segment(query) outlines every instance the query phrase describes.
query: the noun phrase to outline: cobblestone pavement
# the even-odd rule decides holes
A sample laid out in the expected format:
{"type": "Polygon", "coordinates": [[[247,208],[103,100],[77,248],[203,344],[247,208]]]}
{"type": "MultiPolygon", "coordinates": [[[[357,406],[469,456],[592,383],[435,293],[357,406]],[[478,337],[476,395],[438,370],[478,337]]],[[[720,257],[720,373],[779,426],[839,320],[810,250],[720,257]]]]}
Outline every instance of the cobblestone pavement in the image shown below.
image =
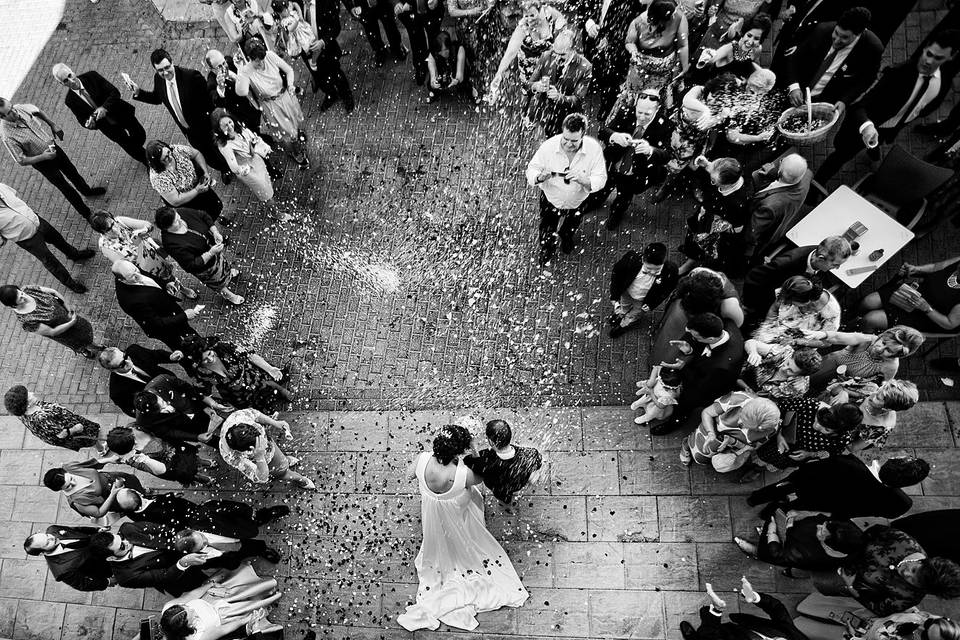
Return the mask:
{"type": "MultiPolygon", "coordinates": [[[[419,540],[415,486],[400,479],[407,462],[435,428],[471,407],[548,407],[513,411],[483,410],[483,416],[503,415],[517,426],[518,440],[546,450],[550,468],[545,484],[509,511],[487,501],[488,524],[510,553],[532,596],[522,609],[481,615],[483,637],[675,638],[679,620],[695,611],[705,579],[730,590],[742,572],[792,603],[808,588],[803,580],[788,580],[768,566],[746,563],[729,540],[733,534],[749,535],[755,520],[740,496],[751,487],[733,485],[703,469],[684,470],[676,459],[677,438],[651,440],[635,429],[622,405],[646,365],[650,332],[633,332],[613,343],[600,333],[610,264],[627,248],[660,238],[676,246],[689,205],[675,200],[654,207],[639,199],[625,227],[612,237],[589,215],[582,226],[582,248],[547,275],[535,268],[536,199],[519,176],[537,141],[519,131],[510,113],[480,114],[464,104],[425,105],[406,65],[375,70],[351,20],[344,19],[345,66],[357,89],[359,109],[349,118],[338,107],[319,115],[314,97],[303,100],[318,167],[304,174],[290,166],[277,192],[302,219],[282,226],[266,221],[240,186],[219,189],[228,207],[243,211],[229,231],[235,255],[248,274],[240,289],[250,302],[240,309],[226,308],[204,291],[200,301],[211,307],[196,327],[246,341],[277,362],[292,359],[301,399],[292,417],[298,438],[291,446],[320,485],[319,495],[249,493],[229,474],[221,484],[243,499],[288,501],[296,511],[272,533],[285,558],[277,568],[285,595],[277,614],[295,630],[313,622],[326,638],[409,638],[392,621],[415,592],[413,560],[419,540]]],[[[0,425],[0,618],[0,638],[56,640],[130,638],[141,615],[162,605],[156,593],[115,589],[99,594],[75,593],[48,579],[42,562],[24,557],[24,536],[52,522],[74,523],[75,515],[38,483],[43,471],[76,455],[46,447],[7,416],[0,425]]],[[[47,73],[61,59],[78,71],[95,68],[116,81],[121,70],[147,82],[149,51],[162,42],[184,66],[201,67],[203,51],[219,42],[219,33],[167,26],[145,0],[68,1],[64,19],[14,99],[38,104],[66,126],[65,147],[85,175],[110,187],[107,197],[94,203],[118,213],[148,218],[158,203],[145,175],[117,149],[74,123],[62,106],[62,91],[47,73]]],[[[0,389],[18,382],[108,424],[117,421],[101,371],[46,340],[23,334],[8,313],[0,313],[0,389]]],[[[917,508],[958,507],[960,475],[952,466],[960,405],[931,401],[910,412],[883,456],[915,448],[936,465],[930,479],[916,489],[917,508]]],[[[116,307],[106,262],[97,259],[77,269],[91,293],[71,297],[110,345],[144,341],[141,333],[116,307]]],[[[90,231],[45,180],[0,156],[1,178],[77,243],[91,241],[90,231]]],[[[6,247],[0,256],[8,281],[55,285],[49,274],[15,247],[6,247]]],[[[957,233],[950,227],[907,248],[902,258],[916,264],[950,255],[957,233]]],[[[896,59],[906,58],[936,13],[914,13],[889,47],[896,59]]],[[[180,140],[163,109],[139,104],[137,112],[152,136],[180,140]]],[[[952,394],[915,359],[905,364],[906,377],[919,381],[930,398],[952,394]]]]}
{"type": "MultiPolygon", "coordinates": [[[[240,289],[250,302],[239,309],[227,308],[205,291],[199,301],[211,307],[196,324],[202,332],[219,332],[256,343],[268,356],[283,362],[299,346],[293,365],[304,408],[405,408],[480,405],[618,404],[626,398],[638,374],[645,371],[650,332],[640,329],[612,342],[598,330],[609,310],[607,296],[610,265],[627,249],[658,238],[677,246],[690,204],[675,199],[654,207],[640,197],[621,232],[610,234],[599,225],[604,213],[586,216],[579,250],[547,274],[534,267],[537,201],[521,172],[538,141],[518,128],[512,113],[481,114],[463,103],[425,104],[407,65],[371,68],[369,49],[345,17],[346,68],[357,89],[359,109],[347,118],[339,106],[321,115],[313,95],[303,99],[317,167],[305,174],[290,166],[279,188],[280,198],[302,218],[280,226],[263,217],[241,184],[218,188],[228,207],[242,212],[230,230],[235,258],[247,272],[240,289]]],[[[108,196],[91,203],[124,214],[150,218],[158,202],[144,172],[104,138],[79,126],[62,105],[62,90],[48,75],[52,63],[63,60],[78,70],[96,68],[119,84],[120,70],[143,82],[149,81],[148,51],[162,43],[182,65],[201,67],[203,51],[221,42],[215,28],[185,34],[165,25],[146,0],[106,0],[96,5],[72,0],[57,31],[14,99],[39,104],[66,127],[65,148],[86,176],[109,186],[108,196]]],[[[9,312],[0,314],[0,349],[5,356],[0,385],[22,381],[46,396],[89,411],[110,411],[102,373],[47,340],[20,332],[9,312]]],[[[68,294],[108,343],[125,345],[145,338],[114,304],[111,277],[102,257],[75,268],[92,289],[85,297],[68,294]]],[[[33,170],[16,166],[2,153],[2,178],[78,244],[93,237],[62,197],[33,170]]],[[[57,285],[34,259],[11,245],[1,254],[8,281],[57,285]]],[[[958,232],[951,227],[911,245],[902,257],[915,263],[947,256],[958,232]]],[[[914,13],[887,50],[904,59],[937,15],[933,12],[914,13]]],[[[180,139],[164,109],[138,103],[137,112],[151,136],[175,141],[180,139]]],[[[945,388],[914,358],[906,372],[929,392],[942,395],[945,388]]],[[[866,286],[884,282],[881,273],[866,286]]]]}

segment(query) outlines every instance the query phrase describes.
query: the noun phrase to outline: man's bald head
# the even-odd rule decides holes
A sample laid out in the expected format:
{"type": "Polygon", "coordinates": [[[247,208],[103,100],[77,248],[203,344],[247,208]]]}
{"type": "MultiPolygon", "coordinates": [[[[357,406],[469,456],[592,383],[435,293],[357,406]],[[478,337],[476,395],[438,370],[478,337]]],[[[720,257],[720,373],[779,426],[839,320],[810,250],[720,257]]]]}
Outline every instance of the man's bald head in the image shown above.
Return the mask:
{"type": "Polygon", "coordinates": [[[214,69],[225,62],[225,57],[223,53],[216,49],[210,49],[205,56],[205,60],[208,66],[212,69],[214,69]]]}
{"type": "Polygon", "coordinates": [[[119,260],[114,262],[111,268],[112,272],[117,276],[126,281],[133,281],[139,273],[138,268],[133,263],[126,260],[119,260]]]}
{"type": "Polygon", "coordinates": [[[808,169],[807,161],[800,154],[789,154],[782,159],[779,166],[779,180],[787,184],[795,184],[800,181],[808,169]]]}

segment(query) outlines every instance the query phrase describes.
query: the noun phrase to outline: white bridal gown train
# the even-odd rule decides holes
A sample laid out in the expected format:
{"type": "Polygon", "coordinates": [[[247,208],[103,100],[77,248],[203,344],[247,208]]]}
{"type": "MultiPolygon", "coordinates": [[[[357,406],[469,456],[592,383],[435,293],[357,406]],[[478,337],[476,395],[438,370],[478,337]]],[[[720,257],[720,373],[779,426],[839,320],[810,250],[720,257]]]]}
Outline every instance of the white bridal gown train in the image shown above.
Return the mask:
{"type": "Polygon", "coordinates": [[[419,581],[416,604],[410,606],[397,618],[398,624],[411,631],[422,628],[437,629],[440,622],[459,629],[472,630],[478,626],[475,614],[507,606],[519,607],[527,600],[528,594],[505,551],[485,527],[482,497],[477,487],[465,487],[467,469],[461,459],[458,464],[453,485],[446,493],[438,494],[430,490],[425,483],[424,474],[430,452],[423,452],[417,462],[416,471],[422,502],[421,511],[423,539],[415,564],[419,581]]]}

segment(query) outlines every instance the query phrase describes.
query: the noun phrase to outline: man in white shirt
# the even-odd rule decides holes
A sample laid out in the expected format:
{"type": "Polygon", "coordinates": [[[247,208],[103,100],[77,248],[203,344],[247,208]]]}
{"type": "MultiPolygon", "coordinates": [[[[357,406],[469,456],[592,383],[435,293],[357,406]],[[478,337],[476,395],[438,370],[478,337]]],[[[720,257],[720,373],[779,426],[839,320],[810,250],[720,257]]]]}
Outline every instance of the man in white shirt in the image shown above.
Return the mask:
{"type": "Polygon", "coordinates": [[[636,321],[644,314],[654,309],[664,301],[675,288],[678,280],[678,267],[673,263],[666,260],[667,248],[663,243],[656,242],[648,244],[641,253],[630,250],[613,267],[610,289],[614,312],[610,319],[611,328],[610,337],[615,338],[633,327],[638,326],[636,321]]]}
{"type": "Polygon", "coordinates": [[[893,142],[901,130],[912,121],[936,111],[950,90],[955,69],[948,75],[944,75],[944,63],[953,60],[960,51],[960,31],[944,30],[931,36],[928,43],[917,58],[887,69],[881,77],[865,95],[852,105],[834,140],[834,151],[828,156],[815,174],[815,178],[820,184],[824,184],[862,150],[866,149],[871,159],[877,163],[880,159],[879,145],[893,142]]]}
{"type": "Polygon", "coordinates": [[[0,182],[0,248],[8,242],[13,242],[38,259],[55,278],[74,292],[83,293],[87,290],[83,284],[75,280],[64,266],[50,250],[47,245],[54,246],[70,259],[76,261],[86,260],[96,255],[92,248],[79,249],[68,242],[59,231],[38,215],[23,201],[11,187],[0,182]]]}
{"type": "Polygon", "coordinates": [[[548,139],[539,147],[526,169],[526,177],[529,184],[540,188],[540,264],[545,265],[555,256],[558,237],[563,253],[570,253],[575,245],[575,233],[582,219],[582,207],[589,194],[600,190],[606,184],[607,176],[602,148],[598,140],[586,135],[587,119],[582,113],[569,114],[564,120],[561,133],[548,139]]]}

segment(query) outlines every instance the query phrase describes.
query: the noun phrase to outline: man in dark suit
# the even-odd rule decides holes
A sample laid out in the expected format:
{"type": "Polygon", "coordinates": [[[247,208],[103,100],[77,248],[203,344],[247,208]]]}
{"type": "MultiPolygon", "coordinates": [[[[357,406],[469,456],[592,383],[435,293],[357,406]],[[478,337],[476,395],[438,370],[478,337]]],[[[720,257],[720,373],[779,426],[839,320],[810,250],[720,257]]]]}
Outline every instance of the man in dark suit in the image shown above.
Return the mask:
{"type": "Polygon", "coordinates": [[[79,526],[51,525],[42,533],[36,533],[26,538],[24,548],[29,556],[43,556],[54,579],[80,591],[101,591],[115,584],[109,567],[103,558],[89,552],[89,541],[93,535],[103,530],[97,527],[79,526]]]}
{"type": "Polygon", "coordinates": [[[879,145],[893,142],[901,130],[908,124],[937,110],[952,86],[952,74],[940,73],[954,66],[943,63],[953,60],[960,49],[960,32],[947,30],[933,36],[918,58],[887,69],[869,91],[852,105],[833,141],[834,149],[815,174],[815,179],[823,185],[862,150],[866,149],[872,160],[880,161],[879,145]]]}
{"type": "Polygon", "coordinates": [[[205,56],[205,63],[209,71],[206,78],[207,88],[214,108],[224,108],[232,114],[246,127],[261,136],[260,127],[262,112],[251,100],[249,96],[239,96],[236,92],[237,69],[233,56],[226,56],[217,49],[210,49],[205,56]]]}
{"type": "Polygon", "coordinates": [[[343,5],[347,7],[353,17],[361,23],[365,35],[374,53],[374,59],[376,67],[382,67],[386,59],[387,49],[380,31],[381,25],[386,36],[390,52],[396,62],[402,62],[407,55],[407,51],[402,44],[401,38],[394,14],[393,6],[389,0],[343,0],[343,5]]]}
{"type": "Polygon", "coordinates": [[[173,65],[171,56],[163,49],[156,49],[151,54],[150,60],[155,72],[153,88],[147,92],[132,81],[128,84],[135,100],[151,104],[163,104],[192,147],[198,150],[203,156],[208,165],[220,171],[225,185],[233,179],[225,160],[216,147],[213,138],[210,117],[213,107],[205,78],[198,70],[173,65]]]}
{"type": "Polygon", "coordinates": [[[125,260],[119,260],[112,265],[112,271],[115,275],[115,286],[117,301],[121,309],[139,325],[146,335],[164,343],[172,350],[179,349],[184,335],[198,335],[188,322],[199,314],[197,309],[182,309],[175,298],[167,292],[165,288],[149,276],[140,272],[134,264],[125,260]]]}
{"type": "Polygon", "coordinates": [[[571,113],[582,112],[583,102],[590,85],[592,65],[584,56],[576,52],[573,47],[573,32],[564,31],[557,35],[551,50],[542,54],[530,76],[529,89],[532,93],[528,107],[527,116],[531,121],[542,126],[547,137],[560,133],[564,118],[571,113]]]}
{"type": "Polygon", "coordinates": [[[128,416],[135,417],[134,397],[145,389],[146,385],[154,378],[162,374],[173,375],[171,371],[160,365],[170,363],[171,352],[159,349],[149,349],[133,343],[123,351],[115,347],[107,347],[98,356],[98,363],[110,373],[108,383],[108,391],[111,401],[128,416]]]}
{"type": "Polygon", "coordinates": [[[862,5],[866,0],[793,0],[788,3],[784,13],[785,18],[783,24],[776,37],[775,44],[775,51],[770,67],[779,77],[784,71],[784,63],[786,58],[801,43],[809,32],[821,23],[835,21],[849,8],[858,4],[862,5]]]}
{"type": "Polygon", "coordinates": [[[245,558],[262,557],[272,563],[277,563],[280,558],[279,552],[268,546],[264,540],[255,538],[242,538],[217,535],[191,529],[183,529],[177,533],[174,543],[175,548],[182,553],[200,553],[206,556],[207,560],[204,566],[208,568],[224,568],[230,570],[236,569],[245,558]]]}
{"type": "Polygon", "coordinates": [[[43,484],[50,490],[63,493],[70,507],[81,515],[94,518],[102,517],[112,510],[118,493],[125,486],[141,492],[145,491],[139,479],[130,473],[100,471],[105,465],[94,458],[86,461],[65,463],[62,467],[49,469],[44,475],[43,484]]]}
{"type": "Polygon", "coordinates": [[[809,88],[813,99],[818,102],[841,103],[845,107],[851,104],[867,90],[875,79],[880,68],[883,46],[875,35],[867,28],[871,13],[863,7],[854,7],[843,13],[837,22],[825,22],[817,25],[796,49],[786,57],[785,72],[778,77],[778,82],[788,89],[790,102],[796,107],[805,103],[804,88],[809,88]]]}
{"type": "Polygon", "coordinates": [[[117,144],[130,156],[147,167],[144,149],[146,133],[143,127],[136,118],[135,107],[121,98],[119,89],[95,71],[90,71],[77,75],[65,64],[59,63],[53,66],[52,72],[57,81],[68,89],[64,102],[75,116],[81,125],[88,129],[100,131],[108,138],[117,144]]]}
{"type": "Polygon", "coordinates": [[[808,169],[806,160],[798,154],[788,154],[778,162],[774,161],[765,165],[752,174],[756,191],[750,204],[751,216],[748,228],[745,230],[746,256],[754,262],[758,262],[768,250],[785,237],[787,231],[793,226],[796,217],[807,196],[813,176],[808,169]]]}
{"type": "Polygon", "coordinates": [[[713,590],[707,582],[707,592],[712,604],[703,606],[700,611],[700,626],[697,630],[687,621],[680,622],[680,630],[684,640],[754,640],[761,638],[788,640],[808,640],[806,636],[794,625],[793,619],[786,607],[777,599],[767,594],[756,592],[745,576],[741,581],[740,594],[747,603],[754,604],[764,612],[767,617],[761,617],[753,614],[737,613],[729,614],[730,622],[722,623],[722,616],[727,604],[713,590]]]}
{"type": "Polygon", "coordinates": [[[148,500],[141,491],[123,490],[117,495],[116,503],[119,510],[133,520],[165,524],[173,529],[169,539],[172,545],[176,533],[184,529],[191,529],[216,535],[242,539],[251,539],[258,535],[259,527],[288,514],[290,509],[283,505],[256,509],[246,504],[229,500],[209,500],[199,504],[171,493],[162,494],[148,500]]]}
{"type": "Polygon", "coordinates": [[[751,316],[764,316],[773,302],[776,289],[792,276],[804,275],[821,285],[826,272],[840,267],[851,255],[851,245],[846,239],[839,236],[826,237],[819,245],[806,246],[784,251],[768,262],[759,265],[747,272],[744,282],[741,302],[748,310],[751,316]]]}
{"type": "Polygon", "coordinates": [[[902,489],[918,484],[927,477],[930,467],[924,460],[904,457],[892,458],[873,470],[854,455],[842,455],[805,463],[780,481],[755,490],[748,498],[748,505],[755,506],[767,503],[782,504],[793,510],[822,511],[841,518],[868,517],[896,518],[907,512],[912,507],[912,500],[902,489]]]}
{"type": "Polygon", "coordinates": [[[761,530],[759,544],[754,544],[735,536],[734,541],[744,553],[761,561],[780,566],[814,572],[833,571],[859,555],[864,545],[862,530],[850,520],[832,518],[825,514],[811,514],[786,511],[786,518],[770,517],[761,530]]]}
{"type": "Polygon", "coordinates": [[[604,154],[607,167],[608,179],[605,187],[590,195],[584,206],[585,212],[600,207],[614,190],[618,193],[610,207],[609,215],[605,224],[608,230],[614,230],[619,226],[634,196],[663,181],[666,176],[666,166],[671,156],[669,151],[673,125],[660,108],[660,95],[655,89],[645,89],[641,93],[633,110],[624,110],[614,115],[600,131],[600,139],[604,144],[604,154]]]}
{"type": "Polygon", "coordinates": [[[394,12],[397,19],[404,27],[407,33],[411,49],[411,58],[415,73],[415,83],[422,86],[427,76],[427,65],[426,60],[433,42],[441,29],[445,6],[443,0],[398,0],[394,5],[394,12]]]}
{"type": "Polygon", "coordinates": [[[628,252],[614,264],[611,277],[610,294],[614,312],[610,319],[611,328],[610,337],[615,338],[637,325],[636,321],[644,314],[656,309],[670,294],[675,288],[678,280],[678,267],[672,262],[666,260],[667,249],[664,244],[657,242],[646,246],[641,254],[632,250],[628,252]]]}
{"type": "Polygon", "coordinates": [[[119,586],[130,588],[154,588],[166,594],[176,597],[201,585],[208,577],[198,568],[204,564],[205,558],[200,554],[181,554],[169,543],[177,533],[165,525],[143,522],[129,522],[120,525],[118,533],[103,531],[93,535],[90,542],[91,551],[105,558],[119,586]]]}
{"type": "Polygon", "coordinates": [[[355,105],[354,98],[349,81],[342,69],[340,59],[343,54],[337,38],[341,30],[338,0],[317,0],[306,5],[305,19],[311,26],[317,39],[311,47],[309,54],[316,56],[316,71],[311,71],[314,91],[322,88],[326,97],[319,107],[321,112],[326,111],[339,99],[343,101],[344,108],[347,113],[351,113],[355,105]]]}
{"type": "Polygon", "coordinates": [[[602,0],[588,5],[583,2],[585,20],[582,41],[584,45],[584,54],[593,65],[593,74],[592,87],[599,100],[598,118],[605,118],[616,99],[618,88],[627,72],[629,57],[623,45],[631,21],[641,13],[642,5],[636,0],[602,0]]]}
{"type": "Polygon", "coordinates": [[[743,338],[736,324],[711,313],[692,316],[687,323],[686,332],[681,339],[673,343],[681,353],[685,363],[681,369],[682,387],[676,408],[671,419],[652,425],[650,431],[651,435],[666,435],[684,423],[692,428],[699,419],[699,411],[714,402],[717,398],[734,389],[745,358],[743,338]]]}

